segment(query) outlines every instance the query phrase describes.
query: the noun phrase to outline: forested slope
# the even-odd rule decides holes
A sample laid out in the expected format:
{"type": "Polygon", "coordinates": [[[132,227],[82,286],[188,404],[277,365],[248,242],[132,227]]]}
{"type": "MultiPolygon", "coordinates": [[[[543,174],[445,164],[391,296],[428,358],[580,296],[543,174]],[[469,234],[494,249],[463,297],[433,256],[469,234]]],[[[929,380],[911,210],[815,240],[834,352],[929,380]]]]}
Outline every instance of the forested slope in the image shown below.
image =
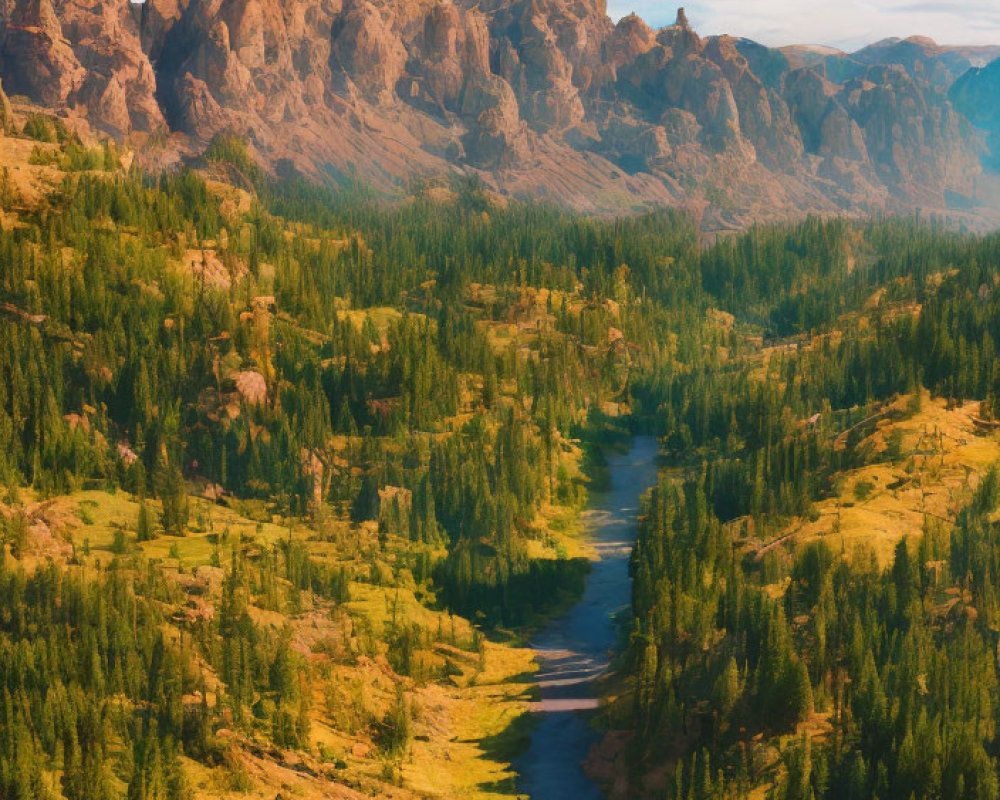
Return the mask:
{"type": "Polygon", "coordinates": [[[633,625],[622,667],[630,680],[609,713],[612,727],[626,727],[634,736],[610,735],[593,769],[630,777],[628,792],[673,797],[773,796],[783,798],[997,797],[996,624],[997,391],[997,238],[971,238],[908,222],[878,221],[861,227],[834,222],[758,231],[713,247],[701,258],[703,282],[747,333],[722,366],[656,369],[637,393],[658,406],[654,416],[671,464],[648,499],[633,560],[633,625]]]}
{"type": "Polygon", "coordinates": [[[0,795],[16,798],[171,798],[225,796],[481,796],[515,792],[509,763],[523,740],[531,663],[516,637],[576,594],[586,573],[575,515],[601,465],[599,441],[635,429],[660,435],[665,466],[646,507],[633,560],[633,613],[606,717],[610,733],[591,765],[626,796],[996,797],[995,521],[999,388],[998,237],[970,237],[914,220],[809,220],[794,226],[756,228],[707,246],[684,215],[663,212],[617,220],[588,219],[542,205],[502,204],[475,181],[416,187],[410,199],[389,208],[359,186],[332,192],[289,174],[277,181],[259,172],[241,139],[220,135],[199,162],[158,176],[132,169],[128,151],[83,143],[52,119],[31,116],[0,142],[0,470],[4,556],[0,578],[0,795]]]}
{"type": "Polygon", "coordinates": [[[334,194],[295,178],[276,183],[259,173],[240,140],[221,136],[193,168],[154,177],[129,168],[130,153],[81,142],[53,119],[31,116],[3,141],[0,248],[0,475],[3,481],[0,648],[2,730],[0,788],[4,797],[153,798],[277,793],[397,796],[513,792],[510,762],[523,735],[532,664],[505,629],[529,626],[579,591],[586,569],[575,516],[601,460],[593,438],[630,409],[630,381],[663,321],[693,314],[681,296],[672,312],[642,298],[625,262],[653,276],[667,253],[693,253],[697,240],[690,224],[668,215],[619,225],[589,222],[545,207],[497,207],[474,182],[388,210],[359,189],[334,194]]]}

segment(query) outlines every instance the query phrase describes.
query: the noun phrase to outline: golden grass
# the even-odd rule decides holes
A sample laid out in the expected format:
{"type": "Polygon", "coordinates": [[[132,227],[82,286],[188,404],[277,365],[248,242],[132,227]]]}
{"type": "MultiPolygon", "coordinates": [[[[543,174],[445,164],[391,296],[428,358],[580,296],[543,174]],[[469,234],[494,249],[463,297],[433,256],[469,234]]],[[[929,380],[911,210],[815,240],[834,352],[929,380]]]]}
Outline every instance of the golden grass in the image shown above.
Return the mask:
{"type": "Polygon", "coordinates": [[[38,165],[30,163],[31,153],[36,147],[47,153],[60,153],[59,145],[39,142],[34,140],[0,135],[0,169],[7,168],[10,176],[23,204],[28,207],[38,205],[44,196],[61,184],[65,174],[56,165],[38,165]]]}
{"type": "Polygon", "coordinates": [[[519,751],[530,728],[526,702],[531,684],[530,676],[535,667],[531,650],[485,643],[485,669],[477,675],[474,683],[457,691],[434,685],[421,690],[417,695],[422,707],[433,711],[434,726],[418,723],[415,733],[422,738],[415,740],[403,772],[407,785],[430,796],[448,798],[454,797],[480,799],[517,796],[514,789],[515,777],[509,762],[519,751]]]}
{"type": "MultiPolygon", "coordinates": [[[[322,680],[315,683],[311,752],[331,754],[341,763],[332,776],[309,774],[240,749],[240,760],[253,787],[244,793],[229,789],[232,779],[226,767],[209,768],[185,759],[184,766],[198,798],[273,798],[276,792],[302,798],[379,796],[386,797],[491,798],[516,795],[510,761],[523,743],[528,728],[527,701],[532,690],[533,654],[529,649],[484,641],[482,657],[468,649],[474,632],[467,620],[422,606],[412,588],[351,583],[351,600],[343,607],[353,617],[365,619],[377,638],[395,617],[398,622],[417,623],[434,637],[440,632],[460,646],[429,654],[430,663],[443,663],[446,654],[461,673],[451,681],[411,687],[414,739],[400,766],[401,785],[394,786],[384,781],[385,764],[366,733],[350,734],[334,729],[324,715],[322,680]]],[[[186,571],[210,562],[217,547],[212,540],[226,530],[235,542],[241,534],[265,545],[289,536],[288,526],[258,521],[194,496],[190,500],[192,524],[212,529],[194,530],[184,537],[161,536],[140,545],[146,556],[171,561],[175,555],[186,571]]],[[[82,491],[55,500],[53,504],[72,522],[65,531],[81,552],[86,539],[93,559],[106,559],[116,530],[124,530],[133,543],[140,504],[126,492],[82,491]]],[[[359,682],[375,711],[383,711],[390,698],[391,674],[383,650],[374,661],[363,658],[354,666],[337,665],[333,670],[345,680],[359,682]]],[[[252,614],[258,623],[273,631],[289,624],[296,641],[310,642],[325,632],[321,626],[336,627],[322,608],[293,617],[255,608],[252,614]]],[[[310,549],[332,558],[339,555],[331,542],[309,541],[310,549]]],[[[572,524],[573,513],[553,507],[545,510],[545,518],[562,518],[567,527],[572,524]]],[[[292,536],[305,539],[314,533],[303,525],[292,530],[292,536]]],[[[155,501],[148,501],[155,516],[159,509],[155,501]]]]}
{"type": "Polygon", "coordinates": [[[390,326],[403,316],[398,309],[391,307],[370,307],[372,308],[343,310],[339,312],[340,318],[351,322],[356,329],[361,330],[366,319],[370,319],[378,331],[384,335],[390,326]]]}
{"type": "MultiPolygon", "coordinates": [[[[871,547],[882,565],[890,564],[895,546],[901,538],[920,535],[926,515],[949,524],[968,499],[981,474],[1000,460],[1000,440],[995,433],[983,434],[972,421],[978,414],[979,402],[969,402],[950,410],[944,400],[932,398],[924,391],[920,410],[907,418],[883,421],[874,433],[859,445],[884,454],[892,438],[898,439],[899,456],[894,460],[873,464],[845,472],[839,477],[837,495],[818,502],[815,507],[819,515],[815,521],[796,521],[780,534],[793,544],[824,538],[833,550],[850,553],[860,546],[871,547]],[[855,490],[859,485],[872,487],[867,494],[855,490]]],[[[896,410],[903,412],[909,398],[905,397],[895,401],[896,410]]]]}

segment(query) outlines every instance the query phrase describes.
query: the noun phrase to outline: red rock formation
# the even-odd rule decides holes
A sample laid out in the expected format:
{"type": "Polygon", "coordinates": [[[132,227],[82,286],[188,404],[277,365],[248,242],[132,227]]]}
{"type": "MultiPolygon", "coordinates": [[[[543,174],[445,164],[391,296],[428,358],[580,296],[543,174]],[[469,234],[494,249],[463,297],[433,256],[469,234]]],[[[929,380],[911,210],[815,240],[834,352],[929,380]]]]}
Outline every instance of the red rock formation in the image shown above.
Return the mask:
{"type": "Polygon", "coordinates": [[[978,52],[941,48],[922,40],[887,41],[850,55],[827,49],[789,48],[782,52],[731,37],[699,38],[681,10],[674,25],[654,32],[634,15],[612,24],[602,0],[216,0],[150,0],[135,6],[111,0],[0,0],[0,75],[8,90],[63,113],[87,118],[95,130],[119,137],[167,128],[187,136],[186,152],[194,153],[224,129],[247,137],[265,164],[287,159],[309,175],[344,169],[388,188],[411,176],[475,169],[499,191],[539,196],[591,211],[616,211],[642,204],[714,204],[705,224],[723,227],[805,213],[947,207],[950,196],[971,196],[980,145],[972,128],[947,100],[945,89],[978,52]]]}
{"type": "Polygon", "coordinates": [[[163,117],[155,96],[156,76],[139,40],[137,28],[127,3],[102,3],[97,0],[66,0],[56,9],[50,0],[19,0],[10,5],[6,18],[0,17],[0,71],[12,93],[25,95],[54,108],[79,109],[96,128],[116,136],[123,136],[135,129],[152,130],[164,127],[163,117]]]}

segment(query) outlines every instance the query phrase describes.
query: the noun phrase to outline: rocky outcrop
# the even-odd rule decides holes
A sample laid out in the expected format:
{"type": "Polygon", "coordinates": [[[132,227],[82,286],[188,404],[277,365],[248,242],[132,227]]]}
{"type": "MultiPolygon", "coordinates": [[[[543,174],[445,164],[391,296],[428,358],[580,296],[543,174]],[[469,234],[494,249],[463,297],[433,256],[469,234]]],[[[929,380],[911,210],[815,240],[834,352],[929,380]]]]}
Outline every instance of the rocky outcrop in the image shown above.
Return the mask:
{"type": "Polygon", "coordinates": [[[8,134],[13,132],[13,114],[9,100],[4,91],[2,81],[0,81],[0,135],[8,134]]]}
{"type": "Polygon", "coordinates": [[[380,105],[387,105],[396,100],[396,85],[404,74],[407,57],[406,48],[393,30],[391,24],[376,7],[366,0],[352,0],[333,25],[331,61],[337,88],[353,96],[369,99],[380,105]]]}
{"type": "MultiPolygon", "coordinates": [[[[673,25],[654,31],[634,14],[613,24],[602,0],[149,0],[140,5],[84,0],[0,0],[0,74],[9,90],[118,138],[170,128],[187,153],[196,153],[217,133],[229,130],[247,138],[264,163],[288,162],[316,177],[341,169],[389,189],[414,176],[473,169],[496,189],[523,196],[541,196],[590,211],[606,212],[664,203],[706,207],[705,224],[724,227],[806,213],[889,211],[919,207],[947,211],[950,196],[968,196],[978,167],[978,136],[946,93],[958,75],[990,51],[940,47],[924,39],[887,40],[850,55],[825,47],[774,49],[733,37],[699,37],[681,8],[673,25]]],[[[980,124],[984,80],[970,76],[956,82],[951,99],[980,124]]]]}
{"type": "Polygon", "coordinates": [[[4,78],[9,90],[15,93],[28,95],[46,104],[55,106],[65,104],[70,96],[83,82],[87,72],[79,62],[70,46],[63,37],[61,20],[57,16],[50,0],[27,0],[13,5],[3,27],[3,54],[4,78]]]}
{"type": "Polygon", "coordinates": [[[165,126],[156,95],[156,76],[142,45],[128,4],[107,4],[82,0],[66,0],[56,7],[50,0],[8,0],[6,17],[0,17],[0,72],[10,91],[57,109],[78,109],[97,129],[114,136],[124,136],[135,130],[154,130],[165,126]]]}

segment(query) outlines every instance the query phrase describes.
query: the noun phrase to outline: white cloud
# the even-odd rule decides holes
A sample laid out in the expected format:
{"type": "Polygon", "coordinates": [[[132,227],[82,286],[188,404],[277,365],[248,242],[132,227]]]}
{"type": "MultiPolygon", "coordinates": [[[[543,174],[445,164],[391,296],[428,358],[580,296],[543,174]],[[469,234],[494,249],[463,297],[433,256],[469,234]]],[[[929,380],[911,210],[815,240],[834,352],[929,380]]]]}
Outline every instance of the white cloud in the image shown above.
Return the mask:
{"type": "MultiPolygon", "coordinates": [[[[1000,44],[1000,3],[993,0],[692,0],[685,3],[687,15],[693,27],[703,35],[727,33],[746,37],[774,46],[795,43],[814,43],[838,46],[850,50],[889,36],[925,35],[945,44],[1000,44]]],[[[654,27],[672,24],[678,5],[660,0],[609,0],[609,14],[614,20],[634,11],[654,27]]]]}

